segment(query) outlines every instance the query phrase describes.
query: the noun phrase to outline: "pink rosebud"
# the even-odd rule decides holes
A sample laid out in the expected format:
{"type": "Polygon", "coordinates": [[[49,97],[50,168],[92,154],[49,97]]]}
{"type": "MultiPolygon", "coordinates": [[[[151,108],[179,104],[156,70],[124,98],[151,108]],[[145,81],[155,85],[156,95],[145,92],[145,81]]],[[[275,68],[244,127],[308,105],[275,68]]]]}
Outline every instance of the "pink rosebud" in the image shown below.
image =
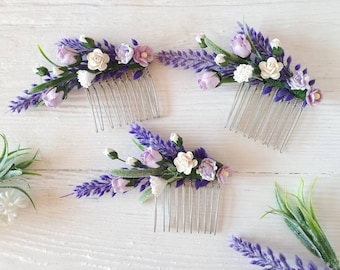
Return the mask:
{"type": "Polygon", "coordinates": [[[197,80],[199,87],[203,90],[209,90],[214,88],[218,86],[220,82],[220,79],[216,72],[210,71],[208,71],[197,75],[197,80]]]}
{"type": "Polygon", "coordinates": [[[306,93],[306,100],[307,104],[312,105],[310,106],[315,106],[316,104],[321,102],[322,98],[322,94],[321,90],[317,89],[310,88],[306,93]]]}
{"type": "Polygon", "coordinates": [[[162,155],[157,151],[153,149],[150,147],[148,147],[141,155],[141,163],[150,168],[159,168],[159,165],[156,163],[163,159],[162,155]]]}
{"type": "Polygon", "coordinates": [[[58,47],[58,59],[62,64],[67,65],[71,65],[76,63],[77,61],[76,57],[79,53],[75,50],[63,45],[62,45],[58,47]]]}
{"type": "Polygon", "coordinates": [[[251,46],[249,42],[244,34],[237,34],[231,41],[230,45],[232,50],[234,54],[240,57],[245,58],[249,56],[251,52],[251,46]]]}
{"type": "Polygon", "coordinates": [[[218,170],[216,175],[219,183],[222,184],[226,184],[229,180],[233,173],[232,169],[227,165],[224,165],[218,170]]]}
{"type": "Polygon", "coordinates": [[[116,178],[111,181],[112,188],[115,194],[116,193],[124,193],[128,191],[129,191],[129,187],[127,187],[127,184],[129,184],[129,181],[122,178],[116,178]]]}
{"type": "Polygon", "coordinates": [[[137,46],[134,51],[134,53],[133,57],[134,61],[144,67],[147,67],[149,63],[153,61],[153,51],[150,47],[146,46],[137,46]]]}
{"type": "Polygon", "coordinates": [[[196,171],[204,180],[211,181],[215,180],[215,173],[217,168],[216,163],[216,161],[210,158],[204,158],[201,162],[198,169],[196,171]]]}
{"type": "Polygon", "coordinates": [[[56,88],[51,88],[42,94],[42,99],[47,107],[57,107],[61,102],[63,98],[64,92],[62,91],[56,92],[56,88]]]}

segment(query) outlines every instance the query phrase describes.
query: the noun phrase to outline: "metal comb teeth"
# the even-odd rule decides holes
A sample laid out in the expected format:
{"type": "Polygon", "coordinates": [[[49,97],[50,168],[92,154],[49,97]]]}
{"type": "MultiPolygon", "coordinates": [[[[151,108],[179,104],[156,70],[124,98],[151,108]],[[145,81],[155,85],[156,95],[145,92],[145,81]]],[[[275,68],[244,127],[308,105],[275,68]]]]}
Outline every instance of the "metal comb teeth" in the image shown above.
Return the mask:
{"type": "Polygon", "coordinates": [[[264,86],[261,84],[254,86],[248,84],[242,83],[238,89],[230,112],[227,120],[226,127],[233,131],[243,133],[246,138],[262,141],[263,144],[283,152],[298,122],[303,110],[303,101],[297,98],[287,101],[282,100],[278,102],[275,102],[275,98],[279,90],[273,89],[270,93],[263,95],[264,86]]]}
{"type": "Polygon", "coordinates": [[[91,108],[95,125],[96,133],[100,130],[104,130],[107,123],[112,128],[123,125],[159,117],[158,103],[155,89],[152,78],[147,68],[145,69],[142,76],[134,81],[132,72],[128,72],[118,79],[110,79],[98,82],[85,89],[91,108]]]}
{"type": "Polygon", "coordinates": [[[154,229],[155,233],[159,229],[164,232],[166,231],[187,232],[192,233],[194,232],[208,234],[216,234],[218,221],[218,215],[220,191],[220,184],[216,181],[212,181],[207,185],[196,190],[195,185],[193,180],[186,180],[182,186],[176,187],[175,183],[167,186],[163,193],[159,197],[155,197],[154,222],[154,229]]]}

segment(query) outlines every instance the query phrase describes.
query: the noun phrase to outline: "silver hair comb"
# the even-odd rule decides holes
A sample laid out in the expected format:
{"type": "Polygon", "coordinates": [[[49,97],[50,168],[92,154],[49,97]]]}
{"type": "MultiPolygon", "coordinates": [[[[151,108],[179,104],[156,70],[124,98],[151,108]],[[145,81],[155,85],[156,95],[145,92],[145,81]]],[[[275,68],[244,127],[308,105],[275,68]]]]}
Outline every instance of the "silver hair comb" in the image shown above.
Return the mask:
{"type": "Polygon", "coordinates": [[[314,86],[315,80],[310,80],[306,69],[301,70],[301,65],[297,64],[292,71],[291,67],[292,59],[289,55],[286,59],[284,51],[278,39],[269,40],[263,36],[261,32],[257,32],[248,26],[239,23],[240,30],[230,42],[232,53],[227,52],[214,43],[203,34],[199,34],[196,39],[201,48],[209,48],[214,52],[210,55],[206,50],[198,51],[162,51],[158,53],[158,58],[164,65],[171,65],[175,68],[194,69],[198,74],[198,84],[202,90],[212,89],[224,83],[235,82],[241,83],[237,93],[228,118],[226,127],[234,131],[242,133],[249,138],[262,141],[265,145],[270,146],[282,152],[286,146],[292,133],[296,127],[303,109],[308,105],[314,106],[322,100],[322,92],[314,86]]]}
{"type": "Polygon", "coordinates": [[[220,184],[226,184],[232,175],[231,168],[209,157],[204,149],[200,147],[191,152],[184,149],[182,138],[175,133],[171,133],[170,140],[165,141],[161,139],[159,135],[155,135],[136,124],[132,126],[130,132],[135,138],[135,143],[142,151],[140,158],[129,157],[124,161],[119,157],[117,152],[112,149],[105,149],[105,155],[115,160],[121,160],[132,168],[114,169],[107,175],[102,175],[99,179],[76,186],[72,194],[78,198],[92,196],[102,196],[110,191],[113,197],[118,193],[124,193],[129,191],[133,188],[138,188],[142,194],[139,201],[143,203],[154,196],[155,201],[154,216],[154,231],[167,231],[209,233],[214,235],[217,231],[220,190],[220,184]]]}
{"type": "Polygon", "coordinates": [[[104,39],[102,43],[96,42],[91,38],[82,36],[78,39],[63,39],[57,43],[58,49],[58,61],[62,64],[56,64],[49,59],[39,46],[39,51],[46,60],[54,66],[51,70],[43,66],[36,68],[35,73],[41,77],[44,82],[38,85],[34,84],[30,90],[25,90],[26,95],[11,102],[10,108],[11,112],[20,112],[31,106],[45,105],[49,107],[57,107],[63,99],[66,99],[69,92],[77,88],[84,88],[91,107],[96,130],[104,130],[107,122],[110,127],[118,125],[127,124],[154,118],[159,116],[158,106],[155,88],[148,67],[153,60],[153,52],[150,47],[139,45],[137,41],[132,38],[132,46],[123,43],[118,46],[113,45],[104,39]]]}

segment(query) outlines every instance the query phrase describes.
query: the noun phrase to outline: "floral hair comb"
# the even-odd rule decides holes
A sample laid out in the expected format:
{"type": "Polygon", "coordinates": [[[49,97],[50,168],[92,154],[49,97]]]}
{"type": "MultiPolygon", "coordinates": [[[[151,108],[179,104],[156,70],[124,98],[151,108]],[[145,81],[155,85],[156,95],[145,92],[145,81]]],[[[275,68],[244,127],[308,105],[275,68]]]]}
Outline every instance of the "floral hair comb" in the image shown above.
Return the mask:
{"type": "Polygon", "coordinates": [[[165,141],[138,125],[132,125],[130,132],[135,138],[134,142],[143,151],[140,158],[129,157],[125,160],[121,159],[113,149],[106,149],[105,154],[113,160],[118,159],[130,166],[130,168],[114,169],[107,175],[102,175],[99,179],[76,186],[73,193],[78,198],[92,196],[101,196],[110,192],[113,197],[118,193],[124,193],[138,187],[142,194],[139,200],[142,203],[154,196],[155,201],[154,224],[154,232],[160,223],[164,232],[174,228],[178,231],[194,231],[208,233],[216,233],[220,188],[220,184],[226,183],[232,175],[231,167],[222,164],[209,157],[205,150],[200,147],[192,152],[185,150],[182,138],[175,133],[171,133],[170,140],[165,141]],[[158,211],[162,211],[162,215],[158,215],[158,211]]]}
{"type": "Polygon", "coordinates": [[[25,96],[18,96],[16,101],[11,101],[10,110],[19,113],[23,110],[27,110],[29,106],[45,105],[49,107],[56,107],[65,99],[72,90],[84,88],[92,110],[96,131],[104,129],[104,121],[105,115],[109,124],[113,128],[115,124],[130,123],[159,117],[157,99],[153,82],[147,67],[153,60],[153,52],[150,47],[139,45],[137,41],[132,39],[132,46],[124,43],[116,46],[104,39],[102,44],[82,35],[79,39],[70,39],[64,38],[57,43],[59,64],[55,63],[47,57],[43,50],[38,46],[40,53],[52,65],[52,69],[42,66],[35,69],[35,73],[41,77],[43,82],[39,84],[33,84],[31,90],[24,90],[25,96]]]}
{"type": "Polygon", "coordinates": [[[0,193],[0,225],[4,225],[11,224],[17,215],[17,210],[20,208],[25,208],[27,205],[27,197],[35,209],[35,205],[31,197],[24,187],[23,188],[20,182],[24,182],[29,187],[30,187],[26,180],[21,176],[26,175],[39,175],[39,174],[27,171],[26,168],[28,167],[37,160],[37,151],[32,158],[22,160],[22,157],[29,154],[30,148],[22,148],[19,146],[15,151],[10,151],[7,139],[4,134],[0,134],[2,141],[3,148],[0,154],[0,189],[5,190],[0,193]]]}
{"type": "Polygon", "coordinates": [[[206,90],[216,87],[224,83],[235,82],[240,83],[235,99],[230,111],[226,126],[231,130],[242,133],[249,138],[260,140],[266,145],[283,151],[293,131],[297,124],[301,114],[306,105],[315,105],[321,101],[322,97],[321,91],[314,87],[315,80],[310,80],[307,69],[301,69],[301,65],[297,64],[293,70],[291,68],[292,58],[286,56],[279,40],[274,38],[271,42],[261,34],[248,26],[239,23],[240,30],[231,41],[232,54],[226,51],[215,44],[203,34],[199,34],[196,38],[201,48],[208,48],[212,50],[211,54],[205,50],[199,51],[162,51],[158,53],[158,58],[164,65],[171,65],[175,68],[193,69],[198,73],[198,82],[201,89],[206,90]]]}

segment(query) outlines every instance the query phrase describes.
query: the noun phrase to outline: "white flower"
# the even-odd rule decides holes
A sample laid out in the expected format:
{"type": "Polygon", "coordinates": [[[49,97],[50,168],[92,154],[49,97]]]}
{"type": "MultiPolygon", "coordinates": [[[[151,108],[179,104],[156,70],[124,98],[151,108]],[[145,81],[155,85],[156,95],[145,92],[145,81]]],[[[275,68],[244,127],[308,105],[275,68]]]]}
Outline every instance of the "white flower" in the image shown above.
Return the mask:
{"type": "Polygon", "coordinates": [[[241,64],[235,69],[233,79],[237,82],[239,83],[248,82],[251,77],[252,77],[254,68],[251,65],[241,64]]]}
{"type": "Polygon", "coordinates": [[[0,193],[0,222],[4,225],[6,225],[12,223],[14,219],[17,215],[17,209],[20,208],[25,208],[27,205],[27,201],[23,194],[17,190],[11,189],[0,193]]]}
{"type": "Polygon", "coordinates": [[[81,36],[80,34],[79,41],[83,43],[87,43],[86,38],[86,37],[83,33],[81,36]]]}
{"type": "Polygon", "coordinates": [[[78,70],[77,73],[77,78],[81,86],[85,88],[89,88],[91,86],[93,78],[94,79],[96,75],[96,74],[89,72],[85,70],[78,70]]]}
{"type": "Polygon", "coordinates": [[[110,60],[110,58],[108,54],[103,53],[100,49],[96,48],[91,52],[87,54],[88,66],[89,69],[92,70],[96,70],[103,71],[107,69],[107,64],[110,60]]]}
{"type": "Polygon", "coordinates": [[[173,132],[170,134],[170,141],[171,141],[176,144],[178,141],[179,137],[177,133],[173,132]]]}
{"type": "Polygon", "coordinates": [[[178,172],[182,173],[182,172],[187,175],[189,175],[191,172],[193,168],[197,166],[198,162],[194,157],[192,152],[188,151],[189,152],[179,152],[177,156],[174,160],[174,165],[175,165],[178,172]]]}
{"type": "Polygon", "coordinates": [[[126,160],[126,164],[130,165],[131,166],[135,166],[138,161],[136,158],[132,157],[128,157],[126,160]]]}
{"type": "Polygon", "coordinates": [[[277,48],[281,47],[281,43],[279,39],[276,38],[272,40],[271,39],[270,44],[271,48],[277,48]]]}
{"type": "Polygon", "coordinates": [[[151,190],[153,195],[157,197],[162,193],[167,184],[167,181],[165,179],[158,177],[154,176],[150,176],[150,184],[151,190]]]}
{"type": "Polygon", "coordinates": [[[223,54],[217,54],[214,60],[217,65],[220,65],[226,62],[225,55],[223,54]]]}
{"type": "Polygon", "coordinates": [[[197,34],[195,38],[198,43],[202,43],[202,40],[204,40],[206,36],[204,33],[200,33],[198,34],[197,34]]]}
{"type": "Polygon", "coordinates": [[[270,78],[276,80],[280,77],[280,72],[283,68],[283,64],[281,62],[277,62],[277,60],[273,57],[271,57],[266,60],[268,61],[263,61],[259,63],[259,67],[261,71],[261,76],[263,79],[267,79],[270,78]]]}

